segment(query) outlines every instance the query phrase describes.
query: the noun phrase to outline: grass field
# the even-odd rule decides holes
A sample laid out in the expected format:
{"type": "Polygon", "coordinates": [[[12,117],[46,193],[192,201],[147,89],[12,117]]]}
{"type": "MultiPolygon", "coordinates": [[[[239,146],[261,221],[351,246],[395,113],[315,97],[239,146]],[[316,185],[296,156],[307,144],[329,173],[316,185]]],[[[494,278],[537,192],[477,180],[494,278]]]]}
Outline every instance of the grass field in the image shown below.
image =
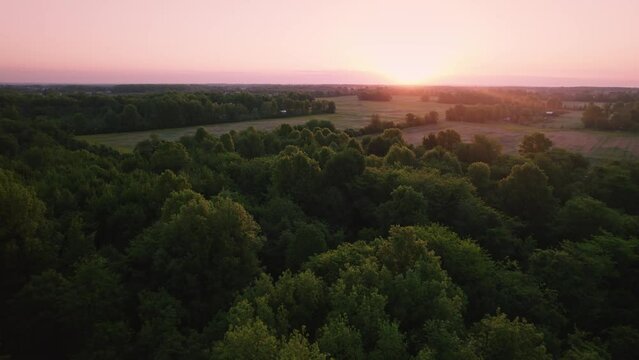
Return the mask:
{"type": "MultiPolygon", "coordinates": [[[[524,135],[537,131],[546,133],[556,146],[581,153],[593,159],[621,159],[639,156],[639,134],[616,132],[593,131],[584,129],[580,120],[581,115],[580,111],[571,111],[550,121],[529,126],[525,125],[494,123],[485,124],[453,122],[441,120],[438,124],[404,129],[404,135],[407,141],[414,144],[420,143],[424,135],[449,128],[457,130],[465,141],[471,140],[475,134],[483,134],[501,141],[505,152],[513,153],[517,151],[517,147],[524,135]]],[[[378,102],[358,101],[355,96],[330,98],[336,103],[337,113],[333,114],[261,120],[233,123],[201,126],[211,133],[220,134],[235,130],[241,130],[251,126],[261,130],[270,130],[286,122],[292,125],[301,124],[312,119],[330,120],[340,129],[362,127],[368,123],[372,114],[379,114],[383,120],[401,121],[407,112],[411,112],[421,116],[433,110],[440,112],[440,119],[444,119],[444,114],[449,105],[432,102],[422,102],[417,96],[395,96],[391,102],[378,102]]],[[[107,145],[124,152],[131,151],[138,142],[148,138],[152,134],[157,134],[161,139],[175,140],[185,135],[192,135],[200,126],[136,132],[89,135],[77,137],[91,143],[107,145]]]]}

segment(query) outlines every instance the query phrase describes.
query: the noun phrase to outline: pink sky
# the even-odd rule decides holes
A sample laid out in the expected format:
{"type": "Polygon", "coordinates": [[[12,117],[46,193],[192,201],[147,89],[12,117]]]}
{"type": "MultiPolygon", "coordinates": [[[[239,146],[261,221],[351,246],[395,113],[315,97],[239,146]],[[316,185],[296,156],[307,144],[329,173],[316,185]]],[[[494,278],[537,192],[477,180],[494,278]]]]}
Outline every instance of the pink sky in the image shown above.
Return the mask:
{"type": "Polygon", "coordinates": [[[324,0],[320,1],[280,0],[0,0],[0,82],[61,83],[396,83],[506,85],[594,85],[639,86],[639,0],[438,0],[324,0]]]}

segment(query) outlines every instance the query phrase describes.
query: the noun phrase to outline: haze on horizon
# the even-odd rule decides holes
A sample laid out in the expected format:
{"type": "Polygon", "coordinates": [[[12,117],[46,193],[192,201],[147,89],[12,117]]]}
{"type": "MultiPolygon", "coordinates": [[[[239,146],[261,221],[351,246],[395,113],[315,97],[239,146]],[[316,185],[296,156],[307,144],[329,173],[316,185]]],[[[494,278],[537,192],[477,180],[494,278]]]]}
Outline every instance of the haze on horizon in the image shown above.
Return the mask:
{"type": "Polygon", "coordinates": [[[568,86],[639,86],[639,0],[539,0],[535,1],[467,0],[438,1],[408,0],[385,1],[373,0],[339,0],[311,1],[297,0],[245,1],[193,0],[174,1],[162,0],[8,0],[0,5],[0,83],[334,83],[568,86]]]}

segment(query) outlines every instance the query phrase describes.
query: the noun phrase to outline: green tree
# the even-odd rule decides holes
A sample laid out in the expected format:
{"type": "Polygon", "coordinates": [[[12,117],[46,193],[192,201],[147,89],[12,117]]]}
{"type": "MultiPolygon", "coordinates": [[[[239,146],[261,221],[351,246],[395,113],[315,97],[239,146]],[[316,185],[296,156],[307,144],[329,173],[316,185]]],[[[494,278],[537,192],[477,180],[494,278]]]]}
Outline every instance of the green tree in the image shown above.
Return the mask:
{"type": "Polygon", "coordinates": [[[125,130],[135,130],[143,128],[143,123],[142,125],[143,118],[138,112],[138,110],[136,106],[132,104],[128,104],[124,106],[122,113],[119,115],[120,125],[120,129],[125,130]]]}
{"type": "Polygon", "coordinates": [[[433,132],[422,138],[422,146],[427,150],[433,149],[434,148],[438,145],[438,141],[437,137],[433,132]]]}
{"type": "Polygon", "coordinates": [[[557,203],[552,195],[552,189],[548,184],[548,178],[535,164],[528,162],[522,165],[515,165],[512,170],[509,176],[499,182],[499,192],[503,209],[510,214],[518,217],[527,222],[529,231],[538,233],[542,231],[553,217],[557,203]]]}
{"type": "Polygon", "coordinates": [[[426,224],[428,220],[428,204],[423,194],[409,186],[401,185],[391,192],[389,201],[381,204],[378,209],[378,215],[379,221],[387,226],[394,225],[413,225],[426,224]]]}
{"type": "Polygon", "coordinates": [[[416,157],[413,151],[407,147],[400,145],[395,144],[390,147],[390,149],[384,158],[385,164],[391,166],[395,165],[406,166],[415,166],[416,162],[416,157]]]}
{"type": "Polygon", "coordinates": [[[447,151],[443,147],[439,147],[439,146],[431,150],[425,152],[421,158],[424,164],[429,167],[435,168],[441,171],[442,173],[461,174],[461,165],[455,155],[447,151]]]}
{"type": "Polygon", "coordinates": [[[639,233],[639,222],[633,217],[626,215],[608,207],[602,202],[587,196],[582,196],[569,199],[558,212],[556,219],[557,224],[556,228],[558,239],[579,240],[585,239],[602,231],[606,231],[623,236],[639,233]]]}
{"type": "Polygon", "coordinates": [[[494,316],[488,316],[473,326],[470,333],[471,341],[476,352],[483,358],[500,360],[520,359],[524,360],[551,359],[551,355],[549,355],[543,342],[543,333],[536,329],[534,325],[518,318],[510,321],[505,314],[498,314],[494,316]]]}
{"type": "Polygon", "coordinates": [[[249,323],[233,327],[224,335],[224,339],[215,345],[213,349],[213,358],[223,359],[260,360],[270,360],[277,359],[279,346],[277,338],[271,332],[264,323],[258,320],[249,323]]]}
{"type": "Polygon", "coordinates": [[[608,123],[607,116],[603,108],[591,102],[585,109],[582,115],[582,121],[586,128],[608,129],[608,123]]]}
{"type": "Polygon", "coordinates": [[[438,132],[436,136],[437,140],[437,145],[441,146],[449,151],[453,151],[457,144],[461,143],[461,136],[455,131],[451,129],[448,129],[443,131],[438,132]]]}
{"type": "Polygon", "coordinates": [[[278,354],[278,359],[283,360],[321,360],[328,359],[326,355],[320,352],[318,345],[314,343],[309,343],[308,339],[301,333],[297,331],[294,331],[287,341],[282,341],[282,345],[278,354]]]}
{"type": "Polygon", "coordinates": [[[185,147],[181,143],[173,142],[162,142],[153,153],[150,159],[151,167],[156,171],[160,172],[168,169],[177,172],[187,167],[191,161],[191,159],[185,147]]]}
{"type": "Polygon", "coordinates": [[[317,342],[322,352],[326,353],[336,359],[365,359],[363,348],[361,336],[358,330],[349,325],[347,320],[342,315],[329,320],[322,328],[320,328],[317,342]]]}
{"type": "MultiPolygon", "coordinates": [[[[249,128],[239,133],[234,139],[234,150],[242,156],[249,159],[264,155],[265,151],[265,147],[263,138],[263,134],[259,132],[252,127],[249,128]]],[[[226,144],[223,143],[225,149],[229,150],[231,144],[227,142],[226,144]]]]}
{"type": "Polygon", "coordinates": [[[551,140],[546,137],[543,133],[536,132],[529,135],[524,136],[523,140],[519,146],[519,153],[523,155],[529,155],[538,153],[545,152],[551,148],[553,144],[551,140]]]}
{"type": "Polygon", "coordinates": [[[481,162],[474,162],[469,165],[467,169],[467,173],[470,180],[473,185],[477,188],[480,193],[486,190],[490,185],[490,181],[491,170],[488,164],[481,162]]]}
{"type": "Polygon", "coordinates": [[[128,250],[128,263],[133,283],[140,288],[165,288],[169,294],[180,300],[185,308],[192,313],[192,322],[198,324],[230,301],[234,293],[248,284],[259,271],[259,262],[257,254],[262,245],[263,239],[258,235],[259,227],[248,212],[239,204],[225,197],[218,197],[210,201],[186,192],[172,194],[165,206],[165,211],[178,211],[173,216],[163,215],[163,219],[149,228],[139,237],[132,242],[128,250]]]}
{"type": "Polygon", "coordinates": [[[461,161],[468,163],[477,162],[483,162],[491,164],[497,160],[501,154],[501,144],[494,140],[483,135],[475,135],[471,144],[462,144],[456,147],[455,153],[461,161]]]}
{"type": "Polygon", "coordinates": [[[235,145],[232,137],[227,133],[220,136],[220,140],[225,150],[230,152],[235,151],[235,145]]]}
{"type": "Polygon", "coordinates": [[[378,332],[378,338],[374,349],[370,354],[368,358],[382,360],[391,358],[400,360],[403,359],[409,359],[410,357],[407,350],[407,346],[405,341],[405,337],[401,332],[397,323],[385,322],[380,324],[378,332]]]}
{"type": "Polygon", "coordinates": [[[365,162],[363,154],[356,150],[349,148],[334,155],[326,161],[323,171],[326,182],[330,184],[345,184],[353,180],[357,176],[361,175],[365,168],[365,162]]]}
{"type": "Polygon", "coordinates": [[[179,301],[163,290],[157,292],[151,291],[143,291],[138,295],[140,304],[138,310],[138,314],[141,326],[138,336],[138,346],[154,358],[159,359],[170,359],[184,354],[186,338],[180,331],[180,326],[184,316],[185,312],[179,301]]]}
{"type": "Polygon", "coordinates": [[[310,158],[298,148],[290,146],[279,154],[274,165],[273,174],[273,183],[276,189],[282,194],[288,194],[292,195],[294,199],[303,200],[308,200],[314,195],[318,188],[321,174],[319,164],[314,160],[310,158]]]}
{"type": "Polygon", "coordinates": [[[301,224],[298,225],[294,235],[291,237],[286,250],[286,261],[289,268],[293,269],[297,268],[307,259],[312,255],[324,252],[327,248],[325,235],[321,228],[312,224],[301,224]]]}

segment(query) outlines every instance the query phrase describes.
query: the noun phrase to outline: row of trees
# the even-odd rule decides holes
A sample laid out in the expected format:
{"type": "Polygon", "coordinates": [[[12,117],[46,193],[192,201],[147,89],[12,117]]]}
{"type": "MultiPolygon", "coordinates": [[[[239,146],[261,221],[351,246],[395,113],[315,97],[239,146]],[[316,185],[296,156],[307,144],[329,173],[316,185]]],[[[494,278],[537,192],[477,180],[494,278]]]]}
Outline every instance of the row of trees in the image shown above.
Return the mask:
{"type": "Polygon", "coordinates": [[[370,90],[366,89],[362,90],[357,93],[358,99],[361,101],[384,101],[384,102],[392,100],[392,96],[390,92],[384,89],[378,88],[379,89],[370,90]]]}
{"type": "Polygon", "coordinates": [[[256,119],[331,113],[335,112],[335,104],[331,101],[314,99],[311,95],[300,93],[289,93],[273,95],[241,92],[231,93],[154,93],[134,95],[91,95],[82,93],[66,94],[30,94],[10,92],[2,92],[0,96],[0,116],[12,118],[29,119],[46,118],[48,122],[54,122],[63,129],[79,134],[86,134],[143,130],[242,121],[256,119]]]}
{"type": "Polygon", "coordinates": [[[582,121],[585,127],[603,130],[618,130],[635,131],[639,130],[639,102],[631,102],[629,103],[609,103],[602,106],[591,103],[586,107],[582,115],[582,121]]]}
{"type": "MultiPolygon", "coordinates": [[[[437,94],[438,102],[446,104],[467,105],[484,105],[489,106],[500,105],[527,107],[534,108],[540,110],[560,110],[564,107],[561,99],[562,93],[552,92],[548,93],[542,89],[521,90],[504,88],[492,88],[490,89],[466,90],[460,89],[440,92],[437,94]]],[[[428,101],[429,97],[425,94],[421,101],[428,101]]]]}
{"type": "MultiPolygon", "coordinates": [[[[443,92],[437,93],[438,101],[439,103],[448,104],[473,105],[483,104],[484,105],[492,105],[500,103],[503,101],[501,97],[483,92],[479,91],[465,90],[454,90],[456,91],[443,92]]],[[[429,101],[423,99],[421,101],[429,101]]]]}
{"type": "Polygon", "coordinates": [[[13,358],[190,359],[392,358],[397,359],[634,359],[639,357],[639,273],[639,166],[628,163],[589,164],[582,156],[557,148],[541,133],[524,138],[518,155],[503,154],[498,143],[481,135],[465,143],[453,129],[431,134],[418,145],[407,144],[398,128],[386,129],[379,135],[355,138],[322,120],[296,126],[283,125],[269,132],[248,129],[215,136],[202,129],[173,143],[153,137],[138,144],[132,153],[124,154],[78,141],[46,121],[0,120],[0,254],[2,270],[0,277],[0,354],[13,358]]]}
{"type": "Polygon", "coordinates": [[[451,108],[446,111],[446,120],[451,121],[477,122],[481,123],[495,121],[503,121],[519,123],[525,123],[537,120],[542,119],[544,115],[544,111],[543,107],[535,107],[512,104],[498,104],[496,105],[483,105],[471,106],[457,105],[451,108]]]}

